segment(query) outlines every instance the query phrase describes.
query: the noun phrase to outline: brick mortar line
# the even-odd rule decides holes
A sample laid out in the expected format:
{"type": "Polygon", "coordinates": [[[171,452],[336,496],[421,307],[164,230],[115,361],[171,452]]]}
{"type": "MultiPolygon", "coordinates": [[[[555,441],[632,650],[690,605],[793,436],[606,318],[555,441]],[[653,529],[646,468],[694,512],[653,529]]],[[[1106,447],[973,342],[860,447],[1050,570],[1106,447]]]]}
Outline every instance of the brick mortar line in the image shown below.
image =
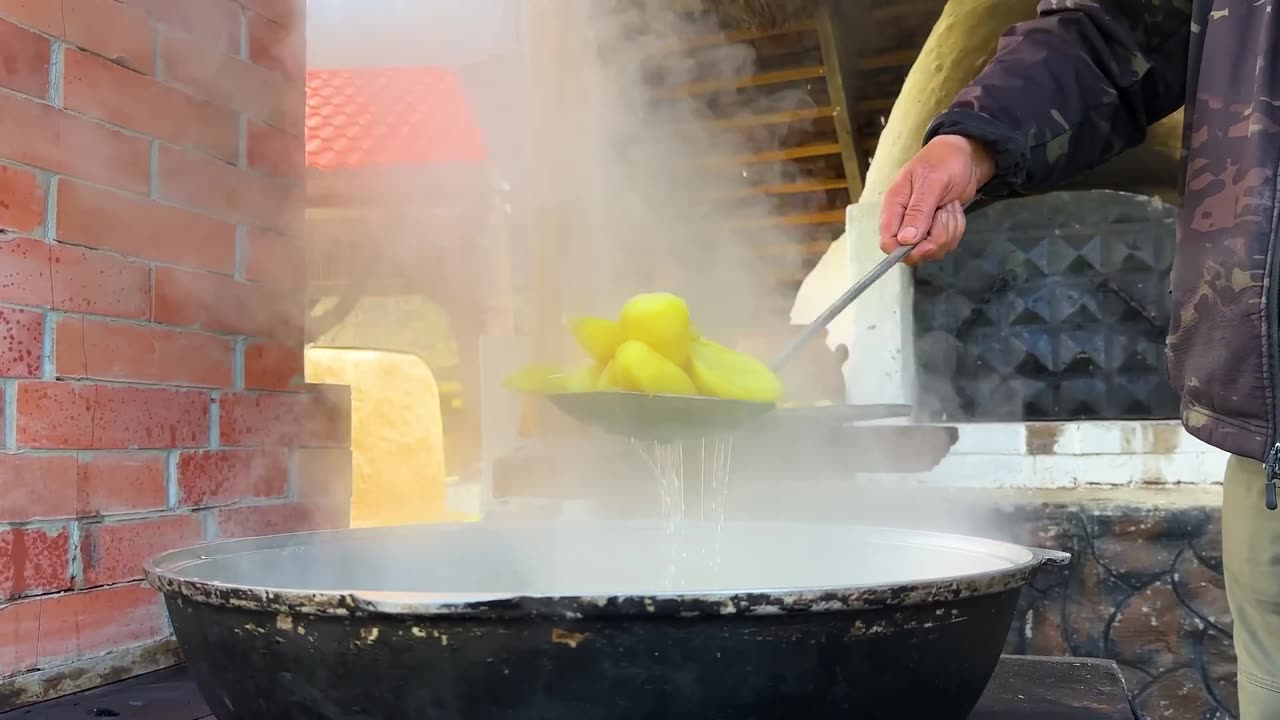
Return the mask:
{"type": "Polygon", "coordinates": [[[68,527],[69,541],[69,576],[73,589],[83,589],[84,566],[82,550],[82,526],[78,518],[72,520],[68,527]]]}
{"type": "Polygon", "coordinates": [[[61,175],[49,170],[35,171],[49,173],[47,188],[45,186],[45,218],[43,226],[44,240],[51,242],[57,235],[57,212],[58,180],[61,175]]]}
{"type": "Polygon", "coordinates": [[[178,464],[182,450],[171,449],[167,451],[165,470],[166,496],[166,509],[175,510],[179,508],[180,494],[178,464]]]}
{"type": "MultiPolygon", "coordinates": [[[[186,98],[198,104],[207,106],[216,110],[235,113],[242,132],[247,119],[247,111],[225,104],[220,101],[197,93],[188,87],[161,76],[160,69],[164,65],[159,49],[161,43],[157,38],[154,62],[156,73],[147,74],[130,67],[122,65],[109,58],[73,45],[72,48],[102,60],[179,93],[186,98]]],[[[130,135],[149,139],[181,149],[195,152],[211,159],[238,166],[237,162],[217,154],[199,144],[179,144],[166,139],[147,134],[141,130],[117,124],[109,120],[91,115],[59,104],[59,108],[74,116],[95,122],[130,135]]],[[[38,101],[42,99],[11,91],[17,94],[38,101]]],[[[262,173],[255,173],[270,178],[278,178],[278,176],[262,173]]],[[[276,128],[293,138],[294,136],[283,128],[276,128]]],[[[259,121],[269,125],[264,119],[254,118],[259,121]]]]}
{"type": "MultiPolygon", "coordinates": [[[[67,46],[105,60],[135,73],[161,81],[167,81],[161,74],[162,60],[163,35],[172,35],[199,46],[205,50],[213,50],[233,59],[242,61],[287,82],[293,80],[285,74],[269,66],[253,62],[248,53],[248,27],[247,17],[251,12],[287,30],[291,29],[281,21],[241,5],[242,12],[241,16],[243,55],[230,52],[218,44],[209,42],[197,35],[151,17],[149,13],[139,10],[155,30],[154,36],[153,59],[154,72],[150,74],[119,63],[98,51],[81,45],[60,35],[50,33],[34,26],[6,17],[4,21],[53,42],[61,43],[67,46]]],[[[37,0],[41,2],[54,0],[37,0]]]]}
{"type": "Polygon", "coordinates": [[[241,507],[270,507],[294,504],[300,499],[296,496],[289,494],[266,496],[251,496],[225,502],[197,505],[181,505],[177,478],[177,459],[182,452],[266,452],[272,450],[288,450],[283,448],[194,448],[181,450],[137,451],[33,451],[22,455],[64,457],[68,455],[99,454],[133,455],[141,452],[152,455],[163,453],[167,454],[168,471],[173,479],[167,488],[170,496],[167,507],[145,510],[99,513],[88,513],[81,515],[39,519],[28,521],[10,521],[0,522],[0,529],[37,529],[46,531],[63,529],[73,523],[93,525],[116,524],[160,518],[190,515],[241,507]]]}
{"type": "Polygon", "coordinates": [[[249,508],[278,507],[300,504],[305,505],[310,504],[305,502],[299,503],[293,498],[286,496],[275,496],[266,498],[258,497],[246,498],[223,505],[195,507],[191,509],[193,513],[200,513],[205,512],[209,513],[229,509],[249,508]]]}
{"type": "Polygon", "coordinates": [[[245,373],[247,341],[246,337],[240,337],[235,340],[232,361],[232,387],[234,390],[241,391],[246,389],[245,373]]]}
{"type": "Polygon", "coordinates": [[[246,271],[249,259],[248,257],[250,249],[248,239],[248,229],[242,224],[237,224],[235,230],[233,276],[237,280],[246,281],[246,271]]]}
{"type": "MultiPolygon", "coordinates": [[[[204,209],[177,204],[163,197],[154,197],[94,181],[56,172],[47,168],[7,158],[0,157],[0,166],[6,166],[25,170],[43,175],[48,175],[55,184],[58,179],[65,179],[101,190],[123,195],[133,200],[155,203],[160,206],[185,212],[230,226],[239,224],[248,225],[247,223],[238,223],[225,217],[212,214],[204,209]]],[[[296,240],[302,238],[302,233],[294,234],[282,232],[278,229],[252,225],[253,229],[296,240]]],[[[154,138],[146,138],[154,141],[158,144],[169,145],[178,149],[184,149],[154,138]]],[[[304,183],[300,178],[295,184],[301,188],[304,183]]],[[[275,176],[264,176],[270,179],[281,179],[275,176]]],[[[252,174],[262,175],[253,171],[248,171],[252,174]]],[[[24,236],[21,232],[13,235],[24,236]]],[[[4,88],[0,88],[1,95],[4,88]]]]}
{"type": "Polygon", "coordinates": [[[275,79],[288,83],[292,80],[285,74],[269,66],[256,63],[248,56],[248,28],[247,15],[251,13],[263,17],[286,30],[292,29],[279,21],[240,5],[242,10],[241,17],[241,23],[245,36],[244,41],[246,45],[243,57],[223,47],[221,43],[211,42],[179,27],[156,20],[157,28],[163,28],[164,34],[195,45],[200,49],[207,51],[212,50],[228,58],[242,62],[270,75],[275,79]]]}
{"type": "Polygon", "coordinates": [[[249,115],[242,111],[237,114],[237,155],[236,168],[258,174],[250,165],[249,160],[249,115]]]}
{"type": "Polygon", "coordinates": [[[244,497],[223,502],[184,506],[180,505],[173,510],[180,512],[188,512],[192,514],[211,513],[229,509],[234,509],[242,507],[269,507],[295,504],[294,499],[287,495],[279,495],[275,496],[262,496],[244,497]]]}
{"type": "Polygon", "coordinates": [[[161,382],[131,381],[122,381],[88,375],[62,374],[56,374],[53,378],[29,379],[34,381],[47,382],[68,382],[82,384],[132,386],[159,389],[201,391],[210,392],[232,389],[219,386],[205,385],[187,385],[161,382]]]}
{"type": "Polygon", "coordinates": [[[250,10],[241,3],[237,1],[236,5],[240,9],[239,18],[239,37],[240,45],[238,58],[254,64],[250,57],[250,34],[249,21],[248,17],[250,10]]]}
{"type": "MultiPolygon", "coordinates": [[[[139,579],[113,583],[78,589],[73,588],[48,592],[38,592],[34,594],[13,598],[12,602],[30,602],[65,597],[75,595],[81,595],[86,593],[135,587],[144,585],[144,580],[139,579]]],[[[81,659],[91,659],[152,644],[157,640],[150,640],[93,654],[81,659]]],[[[9,680],[24,677],[24,674],[5,678],[9,680]]],[[[38,672],[38,669],[30,672],[38,672]]]]}
{"type": "MultiPolygon", "coordinates": [[[[75,525],[84,526],[93,526],[116,525],[177,517],[198,517],[205,513],[213,513],[226,509],[286,506],[305,503],[297,503],[290,498],[281,496],[270,498],[249,498],[224,505],[214,506],[194,506],[119,513],[86,515],[74,517],[35,520],[27,522],[0,522],[0,530],[37,530],[45,532],[57,532],[75,525]]],[[[76,532],[83,533],[83,527],[79,527],[76,532]]]]}
{"type": "Polygon", "coordinates": [[[48,84],[46,90],[48,97],[48,103],[57,108],[63,109],[64,103],[64,92],[65,88],[64,67],[65,57],[64,50],[66,43],[65,38],[51,38],[51,51],[48,84]]]}
{"type": "Polygon", "coordinates": [[[178,326],[151,320],[143,320],[101,315],[36,306],[26,306],[0,302],[0,309],[7,309],[33,311],[48,311],[59,319],[66,317],[97,321],[103,324],[114,325],[123,325],[141,328],[157,328],[176,332],[186,335],[196,335],[225,340],[271,340],[257,336],[221,332],[190,326],[178,326]]]}
{"type": "Polygon", "coordinates": [[[294,449],[288,449],[287,456],[286,497],[292,500],[298,500],[299,496],[298,477],[299,453],[294,449]]]}
{"type": "Polygon", "coordinates": [[[43,323],[41,357],[41,379],[46,381],[55,379],[57,375],[55,357],[56,335],[56,327],[60,317],[55,311],[49,310],[43,314],[43,323]]]}
{"type": "Polygon", "coordinates": [[[234,270],[230,273],[185,265],[176,264],[169,262],[129,255],[113,249],[84,244],[80,242],[54,238],[49,239],[20,235],[16,238],[26,237],[53,245],[59,245],[84,249],[136,263],[149,265],[153,267],[174,269],[220,276],[229,280],[234,280],[252,286],[289,288],[293,286],[280,283],[271,283],[254,280],[244,277],[237,277],[234,270]]]}
{"type": "MultiPolygon", "coordinates": [[[[48,175],[58,179],[66,179],[99,189],[124,195],[133,200],[152,203],[161,206],[181,211],[230,226],[242,225],[246,228],[295,240],[301,240],[306,233],[302,227],[295,228],[298,232],[291,232],[288,228],[278,225],[267,225],[243,218],[215,214],[209,210],[193,206],[177,204],[162,195],[155,197],[108,185],[95,182],[71,175],[61,174],[48,168],[15,161],[7,158],[0,158],[0,165],[29,171],[41,175],[48,175]]],[[[40,234],[48,220],[31,233],[14,232],[8,233],[14,237],[34,237],[40,234]]],[[[245,172],[253,172],[230,166],[228,167],[245,172]]],[[[297,183],[298,187],[293,189],[301,189],[301,183],[297,183]]],[[[36,239],[57,239],[55,238],[40,238],[36,239]]]]}
{"type": "Polygon", "coordinates": [[[41,519],[23,522],[0,522],[0,530],[36,530],[48,533],[56,533],[64,530],[68,530],[71,523],[75,522],[78,518],[63,518],[53,519],[43,518],[41,519]]]}
{"type": "MultiPolygon", "coordinates": [[[[115,124],[111,122],[41,98],[29,95],[4,87],[0,87],[0,95],[17,98],[46,106],[73,117],[92,123],[133,138],[167,145],[175,149],[193,153],[205,159],[224,164],[257,178],[285,185],[302,185],[301,178],[286,178],[240,166],[235,162],[208,152],[196,146],[179,145],[161,138],[146,134],[138,130],[115,124]]],[[[178,89],[198,100],[204,101],[221,109],[234,111],[244,118],[252,119],[270,127],[280,130],[293,137],[287,130],[237,108],[218,104],[218,101],[194,95],[180,87],[178,89]]],[[[48,168],[38,168],[50,172],[48,168]]]]}
{"type": "Polygon", "coordinates": [[[169,85],[166,78],[167,74],[167,69],[165,65],[162,51],[164,34],[166,33],[166,27],[159,23],[155,22],[148,16],[146,16],[154,30],[152,34],[153,68],[152,78],[166,85],[169,85]]]}
{"type": "Polygon", "coordinates": [[[158,200],[161,194],[160,185],[160,141],[157,139],[151,141],[148,164],[149,182],[148,193],[146,197],[151,200],[158,200]]]}
{"type": "MultiPolygon", "coordinates": [[[[249,118],[262,124],[279,130],[291,136],[296,137],[289,129],[283,126],[284,120],[273,118],[239,107],[223,104],[222,100],[199,92],[190,86],[175,79],[166,77],[162,82],[169,87],[179,90],[192,97],[226,109],[233,110],[249,118]]],[[[243,62],[248,62],[242,59],[228,54],[229,58],[243,62]]],[[[263,66],[253,65],[257,69],[270,71],[263,66]]],[[[283,78],[288,86],[288,80],[283,78]]]]}
{"type": "Polygon", "coordinates": [[[180,508],[171,509],[162,509],[146,511],[136,511],[124,513],[106,514],[78,517],[77,521],[89,526],[112,525],[176,517],[195,516],[198,508],[180,508]]]}
{"type": "MultiPolygon", "coordinates": [[[[135,448],[113,449],[93,449],[92,450],[69,448],[51,449],[45,448],[23,449],[15,453],[6,453],[10,455],[16,455],[36,457],[59,457],[76,456],[78,461],[92,462],[99,456],[129,456],[148,455],[157,456],[175,450],[171,448],[135,448]]],[[[208,449],[201,447],[176,449],[180,451],[198,451],[208,449]]]]}
{"type": "MultiPolygon", "coordinates": [[[[156,313],[157,301],[157,277],[158,273],[157,266],[153,263],[147,263],[147,310],[145,318],[137,321],[151,325],[155,324],[154,319],[156,313]]],[[[88,370],[87,357],[85,369],[88,370]]]]}
{"type": "MultiPolygon", "coordinates": [[[[53,379],[56,375],[55,353],[57,317],[52,307],[43,310],[44,321],[41,351],[41,378],[46,379],[53,379]]],[[[48,185],[45,189],[45,207],[44,242],[53,244],[57,229],[57,208],[58,174],[50,173],[48,180],[48,185]]],[[[49,306],[53,305],[52,289],[49,306]]],[[[52,284],[52,268],[50,268],[50,279],[52,284]]]]}
{"type": "Polygon", "coordinates": [[[202,540],[209,541],[217,539],[219,531],[216,513],[210,512],[196,513],[202,525],[202,540]]]}
{"type": "MultiPolygon", "coordinates": [[[[170,383],[153,383],[133,381],[90,378],[74,378],[59,376],[59,380],[49,381],[39,378],[12,378],[0,379],[0,383],[15,383],[72,382],[85,385],[99,385],[111,387],[129,387],[211,393],[274,395],[282,397],[304,396],[310,393],[306,390],[288,390],[249,388],[234,388],[207,386],[193,386],[170,383]]],[[[303,387],[341,387],[345,388],[350,386],[325,383],[308,383],[303,387]]],[[[160,447],[158,448],[135,448],[139,450],[159,450],[168,448],[160,447]]],[[[88,448],[76,448],[84,451],[88,448]]],[[[253,446],[237,446],[241,447],[255,447],[253,446]]]]}
{"type": "Polygon", "coordinates": [[[220,391],[211,392],[211,398],[209,418],[209,428],[208,447],[211,449],[217,449],[221,448],[220,438],[221,430],[221,401],[224,394],[220,391]]]}
{"type": "MultiPolygon", "coordinates": [[[[124,380],[85,375],[56,374],[51,378],[36,377],[26,378],[13,378],[14,383],[35,382],[45,383],[52,382],[61,382],[85,385],[99,385],[113,387],[131,387],[143,389],[162,389],[210,393],[217,392],[236,394],[267,394],[285,397],[310,395],[316,392],[303,389],[292,389],[286,390],[245,386],[241,387],[184,384],[172,382],[151,382],[140,380],[124,380]]],[[[165,448],[137,448],[141,450],[155,450],[165,448]]],[[[256,447],[249,444],[235,447],[256,447]]],[[[351,387],[346,385],[334,385],[334,387],[351,387]]]]}
{"type": "Polygon", "coordinates": [[[117,525],[178,517],[194,517],[198,519],[202,516],[211,515],[226,510],[299,506],[338,506],[348,503],[348,500],[307,502],[287,496],[265,497],[246,498],[220,505],[192,506],[120,513],[87,515],[74,517],[35,520],[24,522],[0,522],[0,530],[34,530],[50,533],[55,533],[65,530],[71,531],[71,525],[81,526],[75,531],[82,534],[84,526],[100,526],[117,525]]]}
{"type": "MultiPolygon", "coordinates": [[[[219,276],[225,279],[256,287],[290,289],[295,289],[295,286],[281,283],[272,283],[237,277],[233,274],[189,266],[179,265],[173,263],[128,255],[116,250],[83,244],[73,241],[50,239],[18,234],[0,242],[1,243],[24,238],[37,241],[49,245],[55,245],[83,249],[141,265],[147,265],[153,268],[166,268],[219,276]]],[[[0,306],[42,307],[44,306],[23,306],[19,303],[0,302],[0,306]]],[[[123,320],[132,320],[127,318],[90,313],[77,313],[101,317],[112,317],[123,320]]],[[[134,321],[145,322],[141,320],[133,319],[134,321]]],[[[45,307],[43,309],[58,309],[45,307]]]]}
{"type": "MultiPolygon", "coordinates": [[[[76,454],[87,455],[143,455],[147,456],[168,454],[168,452],[207,452],[211,451],[228,452],[252,452],[283,451],[293,455],[300,452],[351,452],[351,447],[336,445],[220,445],[216,447],[194,445],[187,447],[107,447],[90,450],[74,450],[74,448],[20,447],[13,450],[4,450],[0,447],[0,456],[63,457],[76,454]]],[[[997,489],[1021,489],[1015,488],[996,488],[997,489]]],[[[1100,487],[1116,487],[1114,486],[1096,486],[1100,487]]]]}
{"type": "MultiPolygon", "coordinates": [[[[64,376],[59,374],[55,379],[47,380],[41,378],[7,379],[2,382],[16,385],[24,383],[43,383],[56,382],[68,384],[102,386],[113,388],[126,388],[160,390],[190,393],[203,393],[209,395],[216,393],[240,395],[270,395],[284,397],[305,397],[314,393],[304,390],[272,390],[252,388],[234,388],[207,386],[197,386],[117,380],[101,378],[64,376]]],[[[115,448],[88,448],[94,452],[117,451],[151,451],[199,449],[206,446],[184,446],[175,448],[166,446],[160,447],[115,448]]],[[[243,448],[250,449],[264,446],[252,445],[233,445],[226,448],[243,448]]],[[[330,446],[296,446],[300,449],[324,448],[330,446]]],[[[45,448],[31,448],[32,451],[37,450],[57,452],[57,449],[45,448]]],[[[8,393],[6,389],[5,404],[9,404],[8,393]]],[[[4,422],[8,423],[8,413],[4,422]]],[[[13,445],[14,449],[23,449],[13,445]]]]}
{"type": "Polygon", "coordinates": [[[4,388],[3,403],[4,407],[3,428],[3,446],[9,450],[18,450],[17,437],[17,391],[18,379],[0,380],[0,387],[4,388]]]}

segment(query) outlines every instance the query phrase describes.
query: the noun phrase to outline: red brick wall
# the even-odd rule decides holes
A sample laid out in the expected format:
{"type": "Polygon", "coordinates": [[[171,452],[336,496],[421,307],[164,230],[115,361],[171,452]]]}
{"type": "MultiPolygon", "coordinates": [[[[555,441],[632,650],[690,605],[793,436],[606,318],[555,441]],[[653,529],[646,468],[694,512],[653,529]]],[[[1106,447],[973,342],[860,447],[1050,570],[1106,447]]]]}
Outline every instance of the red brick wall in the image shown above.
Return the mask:
{"type": "Polygon", "coordinates": [[[140,584],[143,561],[161,551],[211,538],[289,531],[345,523],[350,489],[346,392],[302,386],[301,246],[303,69],[302,0],[0,0],[0,563],[0,680],[164,638],[169,628],[158,595],[140,584]]]}

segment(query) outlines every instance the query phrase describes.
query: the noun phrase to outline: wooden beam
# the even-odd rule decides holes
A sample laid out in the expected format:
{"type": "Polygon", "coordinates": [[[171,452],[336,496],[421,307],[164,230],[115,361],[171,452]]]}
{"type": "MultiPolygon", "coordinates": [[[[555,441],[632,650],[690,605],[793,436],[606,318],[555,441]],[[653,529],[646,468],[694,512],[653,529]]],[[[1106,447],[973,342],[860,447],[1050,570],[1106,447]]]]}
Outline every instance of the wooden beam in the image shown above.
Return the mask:
{"type": "Polygon", "coordinates": [[[815,31],[815,24],[811,22],[799,22],[794,24],[772,29],[760,30],[743,30],[724,33],[713,33],[685,38],[681,39],[672,45],[672,49],[692,49],[722,45],[727,45],[807,32],[815,31]]]}
{"type": "Polygon", "coordinates": [[[836,110],[833,106],[824,106],[820,107],[807,108],[754,115],[725,118],[714,120],[712,126],[721,129],[742,129],[828,118],[833,116],[836,110]]]}
{"type": "Polygon", "coordinates": [[[842,154],[839,143],[825,143],[814,145],[802,146],[750,154],[741,155],[729,158],[713,158],[706,160],[707,165],[759,164],[842,154]]]}
{"type": "Polygon", "coordinates": [[[855,124],[851,122],[850,102],[852,97],[846,84],[842,58],[848,54],[841,52],[844,39],[835,32],[835,27],[845,27],[834,19],[831,3],[824,3],[819,11],[818,31],[829,95],[834,109],[833,118],[838,141],[840,146],[845,178],[851,199],[856,200],[861,195],[863,187],[862,160],[855,124]]]}
{"type": "Polygon", "coordinates": [[[670,98],[707,94],[719,91],[740,89],[792,82],[822,77],[826,71],[823,66],[809,66],[798,68],[791,68],[732,78],[715,78],[666,88],[658,93],[659,97],[670,98]]]}
{"type": "Polygon", "coordinates": [[[810,179],[787,183],[755,185],[747,188],[729,193],[718,194],[714,197],[748,197],[758,195],[786,195],[844,189],[848,187],[847,179],[810,179]]]}
{"type": "Polygon", "coordinates": [[[779,216],[733,222],[730,226],[734,228],[742,228],[829,224],[843,222],[845,218],[845,208],[835,210],[779,216]]]}

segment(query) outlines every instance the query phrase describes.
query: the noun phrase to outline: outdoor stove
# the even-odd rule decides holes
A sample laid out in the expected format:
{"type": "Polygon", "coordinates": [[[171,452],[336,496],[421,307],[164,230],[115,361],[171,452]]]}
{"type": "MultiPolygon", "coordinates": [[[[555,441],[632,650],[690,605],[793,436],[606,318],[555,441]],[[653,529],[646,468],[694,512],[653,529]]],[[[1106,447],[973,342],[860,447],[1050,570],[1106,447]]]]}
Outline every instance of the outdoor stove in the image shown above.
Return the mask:
{"type": "MultiPolygon", "coordinates": [[[[190,670],[116,688],[117,701],[101,695],[70,701],[100,717],[245,720],[430,717],[436,720],[694,720],[731,715],[742,720],[835,720],[854,716],[862,720],[1133,720],[1119,668],[1105,661],[1000,657],[1019,597],[1040,567],[1069,563],[1066,553],[980,538],[837,522],[725,521],[722,503],[716,512],[653,521],[555,522],[490,517],[478,523],[352,529],[228,541],[171,551],[147,563],[147,582],[164,594],[169,617],[190,670]],[[165,715],[139,714],[152,702],[126,695],[163,690],[185,709],[165,715]],[[208,707],[194,704],[193,680],[208,707]]],[[[846,409],[788,415],[734,438],[758,476],[777,478],[820,451],[833,477],[878,461],[926,470],[946,454],[955,439],[954,428],[849,424],[846,409]]],[[[573,460],[600,473],[622,476],[605,446],[586,441],[573,460]]],[[[544,458],[565,457],[566,447],[542,447],[544,458]]],[[[60,718],[54,705],[35,717],[60,718]]],[[[653,490],[640,476],[625,481],[653,490]]],[[[562,475],[552,462],[543,475],[562,475]]]]}

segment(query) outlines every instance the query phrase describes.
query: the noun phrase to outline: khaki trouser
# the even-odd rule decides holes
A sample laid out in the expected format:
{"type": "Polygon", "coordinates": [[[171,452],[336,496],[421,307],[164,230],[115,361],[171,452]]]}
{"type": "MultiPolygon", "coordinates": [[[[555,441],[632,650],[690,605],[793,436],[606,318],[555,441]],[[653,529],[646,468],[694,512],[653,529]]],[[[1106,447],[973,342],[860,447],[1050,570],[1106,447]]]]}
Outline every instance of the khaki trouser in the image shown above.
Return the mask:
{"type": "Polygon", "coordinates": [[[1280,511],[1268,511],[1264,505],[1263,464],[1234,456],[1229,460],[1224,480],[1223,539],[1225,575],[1229,604],[1234,623],[1234,643],[1238,661],[1238,680],[1241,720],[1280,720],[1280,511]]]}

